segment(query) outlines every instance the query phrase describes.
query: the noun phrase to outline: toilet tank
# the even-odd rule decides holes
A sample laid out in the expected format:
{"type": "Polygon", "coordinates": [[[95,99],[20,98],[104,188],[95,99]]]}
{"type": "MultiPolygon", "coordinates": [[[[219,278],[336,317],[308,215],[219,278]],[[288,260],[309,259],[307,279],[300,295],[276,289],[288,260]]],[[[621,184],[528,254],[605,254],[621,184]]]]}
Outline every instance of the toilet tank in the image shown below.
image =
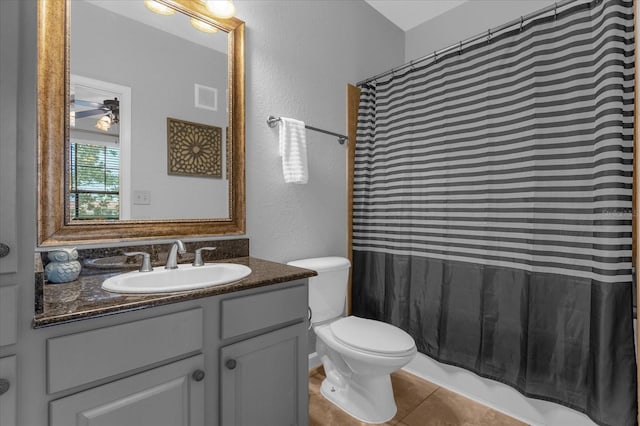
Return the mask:
{"type": "Polygon", "coordinates": [[[288,263],[289,265],[313,270],[317,272],[317,276],[309,278],[309,306],[312,312],[311,323],[317,323],[340,317],[343,314],[345,306],[350,263],[348,259],[340,257],[322,257],[316,258],[297,260],[288,263]]]}

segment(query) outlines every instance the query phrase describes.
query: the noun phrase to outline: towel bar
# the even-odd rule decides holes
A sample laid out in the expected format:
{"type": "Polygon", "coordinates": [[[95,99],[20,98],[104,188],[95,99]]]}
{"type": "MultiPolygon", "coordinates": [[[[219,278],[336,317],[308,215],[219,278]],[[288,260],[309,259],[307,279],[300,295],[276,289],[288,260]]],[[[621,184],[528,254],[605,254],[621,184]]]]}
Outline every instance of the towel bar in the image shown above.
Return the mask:
{"type": "MultiPolygon", "coordinates": [[[[339,144],[344,144],[348,139],[348,137],[344,135],[321,129],[311,126],[305,124],[305,128],[311,130],[322,133],[334,136],[338,138],[339,144]]],[[[269,116],[266,121],[268,126],[272,128],[276,126],[281,119],[279,117],[269,116]]]]}

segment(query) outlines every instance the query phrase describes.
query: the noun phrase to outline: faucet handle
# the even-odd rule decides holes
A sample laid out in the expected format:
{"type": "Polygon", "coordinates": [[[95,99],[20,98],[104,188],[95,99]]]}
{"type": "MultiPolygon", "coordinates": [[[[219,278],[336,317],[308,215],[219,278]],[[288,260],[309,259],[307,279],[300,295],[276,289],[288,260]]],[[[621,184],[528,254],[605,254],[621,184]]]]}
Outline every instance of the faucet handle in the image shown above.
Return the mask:
{"type": "Polygon", "coordinates": [[[195,252],[195,258],[193,264],[193,266],[197,267],[198,266],[203,266],[204,264],[202,257],[202,252],[203,250],[208,251],[212,251],[217,249],[217,247],[201,247],[203,248],[196,249],[195,252]]]}
{"type": "Polygon", "coordinates": [[[126,256],[131,256],[142,255],[143,259],[139,272],[149,272],[153,270],[151,266],[150,258],[150,254],[145,252],[124,252],[126,253],[122,253],[126,256]]]}

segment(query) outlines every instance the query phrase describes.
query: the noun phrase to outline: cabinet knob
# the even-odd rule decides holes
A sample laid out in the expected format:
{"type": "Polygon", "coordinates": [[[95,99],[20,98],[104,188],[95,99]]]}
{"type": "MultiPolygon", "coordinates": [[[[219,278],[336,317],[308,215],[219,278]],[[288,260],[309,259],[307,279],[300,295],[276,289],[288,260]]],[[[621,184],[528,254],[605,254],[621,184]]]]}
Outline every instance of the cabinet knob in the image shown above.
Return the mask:
{"type": "Polygon", "coordinates": [[[10,247],[7,245],[3,243],[0,243],[0,258],[4,257],[8,255],[10,251],[10,247]]]}
{"type": "Polygon", "coordinates": [[[5,379],[0,379],[0,396],[7,392],[8,391],[10,387],[10,383],[9,380],[5,379]]]}
{"type": "Polygon", "coordinates": [[[197,370],[196,370],[192,373],[192,377],[195,381],[199,382],[203,380],[205,376],[205,372],[203,370],[199,369],[197,370]]]}
{"type": "Polygon", "coordinates": [[[229,369],[231,370],[235,369],[237,364],[236,360],[232,359],[228,359],[225,363],[225,366],[229,369]]]}

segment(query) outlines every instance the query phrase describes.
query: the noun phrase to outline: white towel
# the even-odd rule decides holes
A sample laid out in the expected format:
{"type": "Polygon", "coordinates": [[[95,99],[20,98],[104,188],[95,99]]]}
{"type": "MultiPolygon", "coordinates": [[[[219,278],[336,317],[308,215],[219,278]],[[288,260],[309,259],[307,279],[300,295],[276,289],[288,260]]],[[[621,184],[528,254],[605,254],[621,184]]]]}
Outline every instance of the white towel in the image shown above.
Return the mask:
{"type": "Polygon", "coordinates": [[[279,152],[282,157],[282,164],[284,179],[286,183],[291,183],[306,184],[308,180],[307,151],[306,146],[306,132],[304,122],[289,118],[281,117],[281,121],[279,127],[279,152]]]}

